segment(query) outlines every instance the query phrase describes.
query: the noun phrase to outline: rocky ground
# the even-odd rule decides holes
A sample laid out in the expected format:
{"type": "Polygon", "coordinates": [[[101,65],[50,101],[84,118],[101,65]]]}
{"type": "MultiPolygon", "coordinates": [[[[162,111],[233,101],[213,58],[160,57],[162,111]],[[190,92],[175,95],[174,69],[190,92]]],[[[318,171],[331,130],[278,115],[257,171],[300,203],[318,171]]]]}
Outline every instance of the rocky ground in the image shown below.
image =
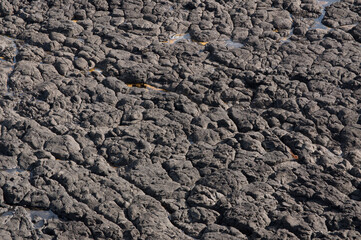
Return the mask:
{"type": "Polygon", "coordinates": [[[361,239],[361,0],[307,0],[121,0],[0,0],[0,239],[288,239],[361,239]]]}

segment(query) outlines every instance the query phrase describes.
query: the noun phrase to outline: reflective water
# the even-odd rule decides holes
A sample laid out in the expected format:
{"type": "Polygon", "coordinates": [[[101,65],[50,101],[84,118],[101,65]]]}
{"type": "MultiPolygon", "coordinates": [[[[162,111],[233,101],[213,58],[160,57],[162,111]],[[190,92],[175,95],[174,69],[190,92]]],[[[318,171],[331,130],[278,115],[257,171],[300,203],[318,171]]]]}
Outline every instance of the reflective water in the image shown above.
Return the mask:
{"type": "Polygon", "coordinates": [[[50,210],[30,210],[29,212],[30,218],[34,225],[34,228],[39,228],[43,227],[46,222],[47,221],[53,219],[59,219],[59,218],[55,213],[50,210]]]}
{"type": "MultiPolygon", "coordinates": [[[[196,43],[200,45],[204,46],[209,43],[207,42],[199,42],[192,39],[189,33],[181,33],[183,34],[178,34],[172,35],[168,41],[162,42],[165,43],[170,44],[174,44],[182,40],[186,40],[187,41],[196,43]]],[[[224,40],[226,46],[233,48],[240,48],[244,46],[242,43],[233,41],[232,39],[227,39],[229,40],[224,40]]]]}
{"type": "MultiPolygon", "coordinates": [[[[28,218],[33,225],[33,228],[38,229],[38,228],[42,228],[47,222],[49,220],[55,219],[59,219],[59,218],[55,213],[50,210],[34,210],[26,209],[27,214],[26,217],[27,218],[28,218]]],[[[5,218],[5,222],[6,221],[10,219],[17,214],[15,210],[11,210],[5,212],[0,215],[0,218],[5,218]]]]}
{"type": "MultiPolygon", "coordinates": [[[[6,41],[7,41],[11,42],[11,47],[14,48],[14,53],[13,62],[15,65],[16,61],[16,56],[18,53],[19,52],[18,49],[16,42],[16,39],[6,36],[0,36],[6,41]]],[[[2,42],[1,47],[4,48],[8,47],[9,46],[5,46],[7,45],[3,43],[2,42]]],[[[3,60],[4,60],[4,58],[0,58],[3,60]]]]}
{"type": "Polygon", "coordinates": [[[95,72],[102,73],[102,70],[99,68],[92,68],[88,71],[91,72],[95,72]]]}
{"type": "Polygon", "coordinates": [[[290,37],[291,38],[293,34],[294,29],[293,27],[290,31],[290,32],[287,37],[281,38],[279,41],[283,43],[291,42],[290,41],[290,37]]]}
{"type": "Polygon", "coordinates": [[[8,212],[4,212],[3,215],[2,213],[0,217],[6,217],[11,216],[11,218],[14,214],[14,211],[6,211],[8,212]]]}
{"type": "Polygon", "coordinates": [[[20,168],[16,167],[15,168],[7,169],[0,169],[0,171],[2,171],[6,172],[10,174],[16,174],[21,173],[27,171],[20,168]]]}
{"type": "Polygon", "coordinates": [[[166,91],[165,89],[161,89],[148,84],[142,83],[127,83],[129,84],[125,84],[129,87],[145,88],[148,89],[159,91],[166,91]]]}
{"type": "Polygon", "coordinates": [[[226,46],[236,48],[240,48],[244,46],[245,45],[239,42],[235,42],[231,39],[224,41],[226,42],[226,46]]]}
{"type": "Polygon", "coordinates": [[[190,34],[188,33],[183,33],[179,34],[176,34],[171,36],[169,40],[163,43],[173,44],[179,41],[184,40],[190,41],[191,39],[190,34]]]}
{"type": "Polygon", "coordinates": [[[8,78],[6,85],[7,93],[4,94],[9,94],[11,91],[9,84],[9,79],[14,69],[14,67],[16,63],[16,57],[18,54],[18,48],[16,42],[17,40],[13,38],[6,36],[0,36],[0,50],[5,50],[9,48],[13,48],[13,51],[11,55],[13,55],[12,63],[11,61],[7,61],[4,56],[0,56],[0,63],[5,65],[1,67],[4,69],[5,69],[5,74],[7,74],[8,78]]]}
{"type": "Polygon", "coordinates": [[[322,21],[325,16],[326,12],[325,8],[328,6],[329,6],[334,3],[341,1],[339,0],[321,0],[323,1],[318,1],[318,2],[321,6],[322,7],[321,14],[318,18],[315,19],[315,23],[312,25],[310,29],[329,29],[329,27],[328,27],[323,24],[322,25],[322,21]]]}

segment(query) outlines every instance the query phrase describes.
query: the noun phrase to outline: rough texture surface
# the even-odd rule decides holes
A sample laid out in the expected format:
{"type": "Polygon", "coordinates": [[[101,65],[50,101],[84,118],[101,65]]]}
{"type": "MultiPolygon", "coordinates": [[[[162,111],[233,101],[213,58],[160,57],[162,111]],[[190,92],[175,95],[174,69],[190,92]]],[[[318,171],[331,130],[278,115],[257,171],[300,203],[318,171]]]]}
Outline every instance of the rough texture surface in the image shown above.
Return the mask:
{"type": "Polygon", "coordinates": [[[361,0],[326,1],[308,0],[182,0],[178,1],[156,0],[47,0],[0,0],[0,239],[300,239],[361,239],[361,0]]]}

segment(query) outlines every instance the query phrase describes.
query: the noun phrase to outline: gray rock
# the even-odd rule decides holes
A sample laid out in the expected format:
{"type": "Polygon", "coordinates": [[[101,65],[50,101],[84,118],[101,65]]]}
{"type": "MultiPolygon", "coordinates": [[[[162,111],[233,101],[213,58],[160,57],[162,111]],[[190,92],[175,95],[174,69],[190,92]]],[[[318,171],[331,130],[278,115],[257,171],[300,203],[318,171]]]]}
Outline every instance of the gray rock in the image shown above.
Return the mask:
{"type": "Polygon", "coordinates": [[[68,135],[64,136],[55,136],[45,142],[44,147],[45,150],[50,152],[55,157],[59,159],[64,159],[62,160],[68,159],[71,155],[76,153],[80,151],[80,147],[78,143],[74,140],[74,138],[68,135]]]}

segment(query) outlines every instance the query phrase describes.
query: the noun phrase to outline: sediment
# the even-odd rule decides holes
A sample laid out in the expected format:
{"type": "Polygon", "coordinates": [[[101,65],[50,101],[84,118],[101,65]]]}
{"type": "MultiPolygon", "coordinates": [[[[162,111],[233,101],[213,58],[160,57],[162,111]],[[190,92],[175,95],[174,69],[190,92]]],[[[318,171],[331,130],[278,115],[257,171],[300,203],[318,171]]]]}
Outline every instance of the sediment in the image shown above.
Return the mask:
{"type": "Polygon", "coordinates": [[[139,0],[74,0],[0,1],[0,239],[302,239],[361,239],[361,0],[322,1],[310,0],[274,1],[204,0],[159,1],[139,0]]]}

